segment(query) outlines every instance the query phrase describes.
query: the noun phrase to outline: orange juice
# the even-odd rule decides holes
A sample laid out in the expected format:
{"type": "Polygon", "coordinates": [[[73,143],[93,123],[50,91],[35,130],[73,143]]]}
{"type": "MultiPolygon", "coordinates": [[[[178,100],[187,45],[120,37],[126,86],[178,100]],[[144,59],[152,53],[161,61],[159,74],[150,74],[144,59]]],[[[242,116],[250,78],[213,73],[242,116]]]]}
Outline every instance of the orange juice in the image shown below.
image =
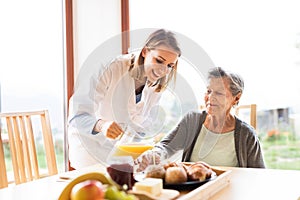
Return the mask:
{"type": "Polygon", "coordinates": [[[141,154],[147,150],[148,150],[153,148],[153,145],[137,143],[130,143],[126,144],[121,144],[116,147],[116,152],[115,150],[114,156],[132,156],[134,160],[135,159],[141,154]]]}

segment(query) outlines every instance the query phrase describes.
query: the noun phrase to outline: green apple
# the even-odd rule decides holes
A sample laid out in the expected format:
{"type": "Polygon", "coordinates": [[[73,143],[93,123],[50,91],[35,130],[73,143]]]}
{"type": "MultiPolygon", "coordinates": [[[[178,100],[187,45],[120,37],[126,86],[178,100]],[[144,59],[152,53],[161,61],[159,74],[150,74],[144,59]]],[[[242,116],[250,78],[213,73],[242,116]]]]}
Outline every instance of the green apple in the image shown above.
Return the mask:
{"type": "Polygon", "coordinates": [[[128,194],[124,191],[120,191],[114,186],[109,186],[106,190],[105,195],[105,199],[112,200],[138,200],[138,198],[137,198],[132,194],[128,194]]]}
{"type": "Polygon", "coordinates": [[[96,180],[86,180],[75,185],[72,189],[71,194],[70,196],[71,200],[103,200],[105,192],[104,194],[103,186],[101,182],[96,180]]]}

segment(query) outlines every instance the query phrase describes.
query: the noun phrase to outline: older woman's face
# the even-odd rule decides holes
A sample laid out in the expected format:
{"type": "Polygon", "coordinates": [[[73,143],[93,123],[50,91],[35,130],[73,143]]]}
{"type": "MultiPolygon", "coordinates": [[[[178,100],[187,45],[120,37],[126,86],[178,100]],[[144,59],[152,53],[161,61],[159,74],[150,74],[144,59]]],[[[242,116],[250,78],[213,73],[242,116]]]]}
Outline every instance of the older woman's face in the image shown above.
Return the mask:
{"type": "Polygon", "coordinates": [[[157,48],[152,50],[148,49],[144,49],[143,51],[144,63],[145,75],[149,81],[154,82],[155,82],[159,79],[165,76],[170,72],[177,62],[178,56],[175,52],[171,50],[166,47],[162,46],[161,48],[157,48]]]}
{"type": "Polygon", "coordinates": [[[231,111],[230,110],[235,103],[236,101],[230,90],[230,86],[229,82],[230,81],[225,78],[211,78],[208,82],[207,90],[204,98],[206,107],[208,114],[215,115],[222,115],[227,114],[231,111]]]}

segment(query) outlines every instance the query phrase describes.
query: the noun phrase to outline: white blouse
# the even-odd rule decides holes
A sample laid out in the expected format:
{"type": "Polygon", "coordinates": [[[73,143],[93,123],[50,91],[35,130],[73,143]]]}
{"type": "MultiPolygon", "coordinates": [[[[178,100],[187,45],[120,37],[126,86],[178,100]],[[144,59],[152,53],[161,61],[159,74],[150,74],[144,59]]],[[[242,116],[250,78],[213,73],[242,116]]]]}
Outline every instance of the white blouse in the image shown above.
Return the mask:
{"type": "Polygon", "coordinates": [[[229,132],[220,134],[219,133],[215,133],[209,130],[203,125],[200,133],[195,144],[194,149],[191,156],[191,161],[194,162],[199,161],[203,161],[211,165],[218,166],[238,166],[238,163],[235,149],[234,138],[234,131],[229,132]]]}
{"type": "Polygon", "coordinates": [[[116,141],[105,137],[103,133],[92,134],[94,126],[99,119],[114,121],[118,123],[135,124],[146,129],[150,129],[157,116],[155,116],[155,109],[158,104],[161,97],[161,92],[155,92],[155,87],[145,86],[142,92],[142,99],[136,104],[135,85],[134,78],[130,75],[128,70],[131,63],[131,56],[126,55],[118,58],[112,62],[106,67],[100,67],[100,69],[87,70],[85,75],[83,70],[78,78],[78,84],[70,100],[69,113],[69,126],[68,131],[69,153],[69,159],[73,168],[79,168],[102,162],[107,163],[107,158],[112,151],[116,141]]]}

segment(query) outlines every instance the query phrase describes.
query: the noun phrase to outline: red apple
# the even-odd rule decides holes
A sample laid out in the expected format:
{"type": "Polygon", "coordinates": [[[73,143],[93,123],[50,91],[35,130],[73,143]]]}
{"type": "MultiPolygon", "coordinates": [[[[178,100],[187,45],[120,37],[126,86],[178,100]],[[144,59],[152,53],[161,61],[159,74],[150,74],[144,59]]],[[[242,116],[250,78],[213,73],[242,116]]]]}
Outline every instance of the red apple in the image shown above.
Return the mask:
{"type": "Polygon", "coordinates": [[[86,180],[75,185],[72,189],[70,197],[71,197],[71,200],[103,200],[105,194],[103,190],[103,186],[101,182],[96,180],[86,180]]]}

